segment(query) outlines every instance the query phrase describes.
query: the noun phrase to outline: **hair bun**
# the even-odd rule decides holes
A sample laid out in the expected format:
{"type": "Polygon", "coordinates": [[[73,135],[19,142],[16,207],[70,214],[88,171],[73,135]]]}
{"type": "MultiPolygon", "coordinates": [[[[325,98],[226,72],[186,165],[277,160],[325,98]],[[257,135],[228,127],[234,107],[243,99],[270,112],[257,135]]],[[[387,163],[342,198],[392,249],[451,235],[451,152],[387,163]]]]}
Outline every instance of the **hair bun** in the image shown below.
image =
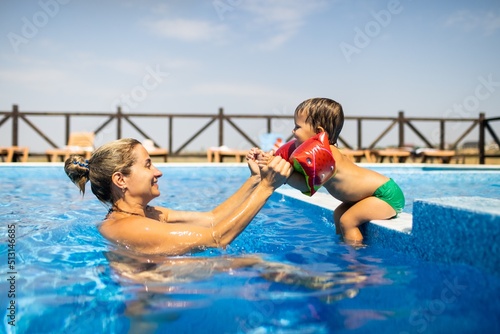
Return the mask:
{"type": "Polygon", "coordinates": [[[71,155],[65,162],[64,168],[65,172],[70,179],[80,190],[83,195],[85,192],[85,185],[89,178],[89,167],[88,160],[85,160],[82,156],[76,155],[71,155]]]}

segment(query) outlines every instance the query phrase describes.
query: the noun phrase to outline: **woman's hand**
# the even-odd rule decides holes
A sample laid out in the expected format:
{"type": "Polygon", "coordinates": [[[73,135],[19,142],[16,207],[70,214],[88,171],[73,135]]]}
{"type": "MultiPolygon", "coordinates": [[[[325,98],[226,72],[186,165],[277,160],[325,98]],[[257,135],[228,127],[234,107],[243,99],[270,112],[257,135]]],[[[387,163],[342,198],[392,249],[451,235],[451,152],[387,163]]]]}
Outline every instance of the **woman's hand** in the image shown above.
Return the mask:
{"type": "Polygon", "coordinates": [[[288,178],[293,173],[293,168],[291,164],[287,161],[279,156],[275,156],[265,165],[261,166],[261,183],[272,188],[273,190],[276,189],[286,182],[288,178]]]}
{"type": "Polygon", "coordinates": [[[248,152],[246,158],[251,174],[252,177],[258,177],[260,181],[260,169],[258,164],[258,160],[261,150],[255,147],[248,152]]]}

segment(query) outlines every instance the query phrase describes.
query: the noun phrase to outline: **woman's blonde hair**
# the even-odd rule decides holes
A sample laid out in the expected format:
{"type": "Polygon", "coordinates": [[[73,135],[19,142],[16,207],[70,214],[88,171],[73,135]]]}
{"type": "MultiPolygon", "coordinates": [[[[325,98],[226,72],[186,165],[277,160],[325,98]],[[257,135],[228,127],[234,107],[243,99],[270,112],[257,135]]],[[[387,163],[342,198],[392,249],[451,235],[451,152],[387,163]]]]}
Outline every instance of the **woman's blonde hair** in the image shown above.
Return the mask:
{"type": "Polygon", "coordinates": [[[131,167],[136,161],[133,151],[136,145],[141,144],[138,140],[130,138],[125,138],[108,143],[103,145],[93,152],[91,157],[87,162],[82,156],[76,155],[72,155],[65,161],[64,170],[73,183],[79,188],[83,195],[85,192],[85,184],[90,181],[92,193],[103,203],[113,204],[114,200],[112,194],[112,175],[117,172],[120,172],[126,176],[130,174],[131,167]]]}

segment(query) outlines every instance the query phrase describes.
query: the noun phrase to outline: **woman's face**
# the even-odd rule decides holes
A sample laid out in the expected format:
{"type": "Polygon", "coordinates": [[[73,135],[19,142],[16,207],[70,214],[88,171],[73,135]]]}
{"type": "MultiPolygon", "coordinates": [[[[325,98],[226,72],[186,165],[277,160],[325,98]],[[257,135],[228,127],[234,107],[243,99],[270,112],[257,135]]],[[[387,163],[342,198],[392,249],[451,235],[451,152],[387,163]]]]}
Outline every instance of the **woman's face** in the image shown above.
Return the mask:
{"type": "Polygon", "coordinates": [[[142,145],[136,145],[134,149],[134,153],[136,161],[132,166],[130,175],[125,177],[127,190],[130,196],[140,198],[147,204],[152,199],[159,196],[160,194],[159,188],[157,183],[162,174],[152,163],[151,159],[147,151],[142,145]]]}
{"type": "Polygon", "coordinates": [[[295,126],[292,132],[294,137],[297,141],[297,145],[301,144],[308,139],[316,135],[316,133],[311,125],[306,123],[306,119],[307,117],[306,112],[302,112],[302,113],[295,114],[294,118],[295,126]]]}

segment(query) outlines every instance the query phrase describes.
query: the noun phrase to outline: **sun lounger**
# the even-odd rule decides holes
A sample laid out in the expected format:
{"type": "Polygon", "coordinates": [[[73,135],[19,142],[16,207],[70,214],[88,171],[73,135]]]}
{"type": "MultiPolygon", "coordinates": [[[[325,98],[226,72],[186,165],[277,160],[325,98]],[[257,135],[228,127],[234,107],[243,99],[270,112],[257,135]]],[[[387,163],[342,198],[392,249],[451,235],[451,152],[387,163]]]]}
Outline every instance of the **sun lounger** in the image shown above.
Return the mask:
{"type": "Polygon", "coordinates": [[[163,158],[164,162],[167,162],[168,156],[168,150],[166,149],[160,148],[156,146],[155,145],[153,141],[149,139],[147,139],[143,141],[143,145],[146,150],[147,150],[149,155],[151,158],[156,157],[158,157],[163,158]]]}
{"type": "Polygon", "coordinates": [[[26,162],[28,161],[29,151],[29,147],[11,146],[9,147],[0,147],[0,156],[4,162],[16,162],[14,161],[26,162]]]}
{"type": "Polygon", "coordinates": [[[248,150],[238,150],[230,149],[224,145],[220,147],[210,147],[207,151],[207,161],[211,163],[212,162],[223,162],[224,157],[234,157],[237,162],[242,162],[246,157],[248,150]]]}
{"type": "Polygon", "coordinates": [[[443,163],[449,163],[454,156],[455,158],[456,152],[453,150],[446,150],[428,149],[424,149],[420,151],[420,155],[422,156],[422,163],[431,162],[435,159],[434,158],[438,159],[443,163]]]}
{"type": "Polygon", "coordinates": [[[385,158],[388,158],[389,161],[395,163],[404,163],[411,156],[411,152],[407,150],[403,149],[391,148],[386,148],[388,149],[378,150],[374,150],[373,153],[375,156],[375,161],[380,162],[380,163],[384,162],[385,158]]]}
{"type": "Polygon", "coordinates": [[[76,132],[70,134],[70,137],[66,146],[62,148],[46,150],[47,158],[49,162],[57,162],[59,158],[61,161],[65,161],[70,155],[75,154],[83,156],[87,159],[89,159],[94,149],[94,139],[95,137],[94,133],[88,132],[76,132]]]}
{"type": "Polygon", "coordinates": [[[353,150],[344,148],[340,150],[342,154],[349,158],[351,161],[359,163],[364,158],[369,162],[374,162],[369,150],[353,150]]]}

